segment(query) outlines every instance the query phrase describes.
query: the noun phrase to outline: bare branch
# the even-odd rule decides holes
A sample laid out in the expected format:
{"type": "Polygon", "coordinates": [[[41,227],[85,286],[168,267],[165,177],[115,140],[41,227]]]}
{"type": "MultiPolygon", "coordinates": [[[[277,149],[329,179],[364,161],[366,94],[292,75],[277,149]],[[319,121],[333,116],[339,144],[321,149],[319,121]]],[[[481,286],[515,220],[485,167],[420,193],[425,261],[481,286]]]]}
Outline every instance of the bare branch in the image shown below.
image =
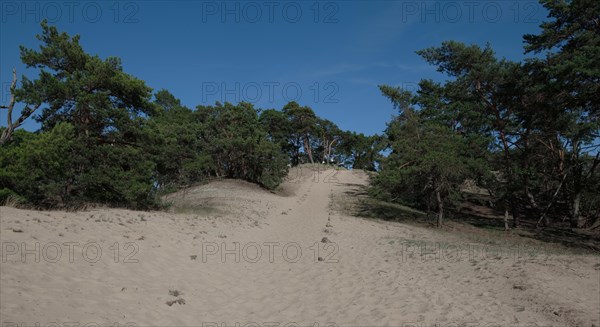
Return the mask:
{"type": "Polygon", "coordinates": [[[0,136],[0,145],[6,144],[11,137],[15,129],[22,125],[26,119],[30,117],[41,105],[39,102],[35,107],[31,107],[27,106],[23,109],[21,115],[17,120],[13,122],[12,115],[16,101],[15,91],[17,82],[16,68],[13,68],[13,77],[10,90],[11,96],[8,106],[0,106],[0,109],[7,109],[7,126],[0,136]]]}
{"type": "Polygon", "coordinates": [[[568,174],[565,174],[563,177],[561,182],[555,192],[551,200],[543,212],[536,224],[536,228],[538,228],[542,222],[546,217],[548,212],[552,205],[555,201],[566,179],[568,174]]]}

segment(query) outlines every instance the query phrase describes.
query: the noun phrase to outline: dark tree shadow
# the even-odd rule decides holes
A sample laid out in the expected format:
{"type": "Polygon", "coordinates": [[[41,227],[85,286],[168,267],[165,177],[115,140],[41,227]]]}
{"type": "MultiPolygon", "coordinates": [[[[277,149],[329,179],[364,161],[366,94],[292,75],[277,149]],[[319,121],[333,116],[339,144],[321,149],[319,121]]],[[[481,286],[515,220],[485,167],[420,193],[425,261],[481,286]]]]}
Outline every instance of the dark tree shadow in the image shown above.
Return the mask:
{"type": "MultiPolygon", "coordinates": [[[[348,212],[354,216],[430,226],[435,226],[435,213],[429,214],[409,207],[394,203],[386,202],[371,198],[368,193],[368,189],[365,185],[346,183],[338,183],[345,186],[349,189],[342,194],[353,199],[352,209],[348,212]]],[[[581,249],[600,254],[600,231],[594,231],[569,228],[567,224],[556,223],[556,225],[548,227],[536,228],[537,219],[531,213],[524,211],[520,219],[520,226],[516,229],[512,229],[510,233],[512,236],[549,243],[559,244],[570,248],[581,249]]],[[[489,231],[496,235],[502,235],[504,228],[503,212],[496,210],[488,205],[489,200],[486,196],[474,197],[468,194],[458,206],[449,210],[446,220],[448,223],[470,226],[475,228],[482,232],[489,231]]],[[[512,228],[512,220],[508,222],[512,228]]]]}

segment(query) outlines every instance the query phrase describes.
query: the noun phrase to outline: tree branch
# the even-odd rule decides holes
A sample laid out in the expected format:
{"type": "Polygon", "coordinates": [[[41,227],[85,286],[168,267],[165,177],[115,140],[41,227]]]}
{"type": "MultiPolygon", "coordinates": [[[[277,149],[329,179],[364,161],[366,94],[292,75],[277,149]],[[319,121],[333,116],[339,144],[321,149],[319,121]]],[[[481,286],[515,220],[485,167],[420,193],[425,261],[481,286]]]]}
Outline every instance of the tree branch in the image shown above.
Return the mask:
{"type": "Polygon", "coordinates": [[[27,106],[22,110],[21,115],[17,120],[13,122],[12,115],[16,101],[15,91],[17,82],[16,68],[13,68],[13,77],[10,90],[11,96],[8,106],[0,106],[0,109],[7,109],[7,126],[0,136],[0,145],[6,144],[10,139],[15,129],[22,125],[26,119],[32,115],[41,105],[39,102],[35,107],[31,107],[27,106]]]}

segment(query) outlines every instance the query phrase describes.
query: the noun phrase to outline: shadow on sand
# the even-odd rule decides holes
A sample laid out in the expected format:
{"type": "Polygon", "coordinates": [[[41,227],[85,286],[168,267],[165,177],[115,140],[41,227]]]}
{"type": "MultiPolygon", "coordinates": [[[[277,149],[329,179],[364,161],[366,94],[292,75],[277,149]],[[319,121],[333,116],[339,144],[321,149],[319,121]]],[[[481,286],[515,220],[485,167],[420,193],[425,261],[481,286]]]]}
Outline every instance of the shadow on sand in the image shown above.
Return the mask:
{"type": "MultiPolygon", "coordinates": [[[[428,226],[435,226],[435,213],[428,213],[398,204],[382,201],[368,197],[368,187],[360,184],[338,183],[348,188],[344,193],[345,202],[341,204],[347,213],[359,217],[380,219],[390,221],[428,226]]],[[[600,255],[600,230],[573,229],[563,225],[546,227],[536,228],[537,219],[521,217],[521,224],[519,228],[510,230],[511,236],[548,243],[558,244],[575,249],[580,249],[600,255]]],[[[446,220],[447,228],[468,233],[474,233],[483,235],[504,235],[504,223],[502,213],[494,210],[488,206],[482,205],[486,201],[474,203],[470,201],[465,201],[457,209],[450,211],[446,220]]]]}

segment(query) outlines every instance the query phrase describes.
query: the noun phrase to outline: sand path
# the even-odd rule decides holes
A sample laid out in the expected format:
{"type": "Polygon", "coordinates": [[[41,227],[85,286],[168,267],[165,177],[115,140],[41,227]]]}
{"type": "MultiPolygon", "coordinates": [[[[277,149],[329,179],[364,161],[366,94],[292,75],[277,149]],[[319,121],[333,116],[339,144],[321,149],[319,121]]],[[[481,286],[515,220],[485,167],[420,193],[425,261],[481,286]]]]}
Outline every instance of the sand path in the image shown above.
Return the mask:
{"type": "Polygon", "coordinates": [[[543,255],[516,257],[506,253],[498,256],[475,254],[471,257],[457,257],[442,251],[434,244],[460,244],[460,239],[453,239],[428,229],[345,216],[331,208],[331,198],[368,182],[362,172],[326,171],[313,178],[295,180],[295,195],[284,197],[261,193],[254,200],[252,210],[263,213],[251,227],[221,220],[160,213],[142,213],[124,210],[98,210],[86,213],[40,212],[1,207],[0,216],[3,247],[0,282],[1,322],[34,325],[77,323],[83,324],[154,326],[282,326],[286,325],[319,326],[331,325],[344,326],[459,326],[469,322],[478,327],[489,323],[501,326],[599,325],[600,292],[600,271],[595,267],[598,257],[543,255]],[[27,254],[22,262],[23,244],[30,250],[39,244],[40,261],[35,263],[35,254],[27,254]],[[73,260],[69,260],[67,242],[75,242],[73,260]],[[55,261],[55,249],[52,244],[62,247],[62,257],[55,261]],[[82,246],[89,243],[88,256],[81,256],[82,246]],[[185,299],[185,304],[165,304],[176,299],[185,299]],[[97,247],[103,251],[95,263],[94,251],[97,247]],[[430,242],[428,247],[414,245],[424,241],[430,242]],[[174,289],[183,294],[177,296],[169,295],[174,289]]]}

